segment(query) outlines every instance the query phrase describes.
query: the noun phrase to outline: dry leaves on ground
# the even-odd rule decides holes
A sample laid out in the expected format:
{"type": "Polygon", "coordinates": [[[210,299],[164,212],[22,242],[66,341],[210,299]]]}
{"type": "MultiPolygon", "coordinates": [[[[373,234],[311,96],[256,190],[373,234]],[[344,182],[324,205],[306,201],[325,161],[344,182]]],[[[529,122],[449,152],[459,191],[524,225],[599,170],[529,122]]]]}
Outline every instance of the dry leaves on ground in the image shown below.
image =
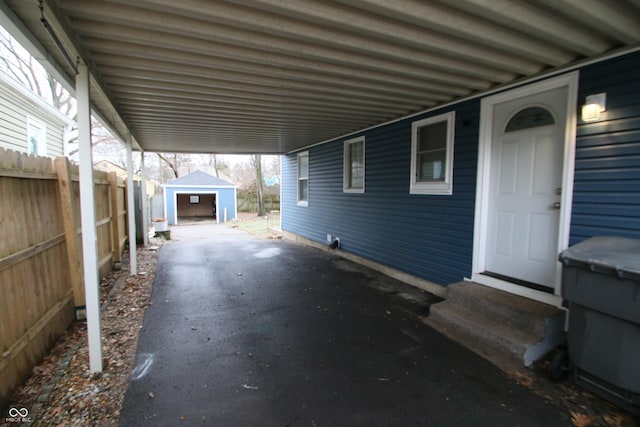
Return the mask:
{"type": "Polygon", "coordinates": [[[118,424],[121,406],[134,362],[138,336],[142,323],[145,309],[149,306],[158,250],[163,241],[154,239],[151,246],[138,249],[137,263],[139,275],[131,276],[128,267],[128,253],[123,254],[123,268],[108,275],[100,283],[101,312],[103,340],[103,373],[90,375],[86,322],[74,322],[40,364],[33,369],[32,376],[14,394],[11,400],[12,404],[28,408],[33,426],[61,425],[66,426],[109,426],[118,424]]]}
{"type": "Polygon", "coordinates": [[[577,427],[636,427],[640,426],[637,418],[615,405],[592,393],[568,380],[558,383],[551,381],[551,366],[550,361],[552,354],[547,359],[537,362],[531,369],[513,374],[514,379],[540,396],[550,403],[567,412],[572,424],[577,427]]]}
{"type": "Polygon", "coordinates": [[[571,411],[571,419],[574,426],[579,427],[588,427],[592,425],[596,419],[592,416],[571,411]]]}
{"type": "MultiPolygon", "coordinates": [[[[138,250],[138,276],[131,277],[127,268],[128,254],[124,255],[123,269],[112,273],[101,282],[101,291],[104,368],[103,374],[95,376],[89,375],[86,323],[74,322],[46,357],[33,371],[29,380],[17,390],[12,399],[13,404],[28,408],[34,426],[60,425],[65,426],[109,426],[118,424],[121,406],[127,387],[130,373],[134,365],[138,334],[141,327],[145,309],[149,306],[153,279],[155,275],[157,250],[149,248],[138,250]]],[[[549,380],[549,361],[537,363],[534,369],[515,374],[514,379],[566,412],[574,425],[578,427],[637,427],[637,419],[615,406],[568,382],[557,384],[549,380]]],[[[164,240],[154,239],[153,245],[160,246],[164,240]]],[[[150,392],[149,398],[156,397],[150,392]]],[[[1,424],[7,427],[14,424],[1,424]]]]}

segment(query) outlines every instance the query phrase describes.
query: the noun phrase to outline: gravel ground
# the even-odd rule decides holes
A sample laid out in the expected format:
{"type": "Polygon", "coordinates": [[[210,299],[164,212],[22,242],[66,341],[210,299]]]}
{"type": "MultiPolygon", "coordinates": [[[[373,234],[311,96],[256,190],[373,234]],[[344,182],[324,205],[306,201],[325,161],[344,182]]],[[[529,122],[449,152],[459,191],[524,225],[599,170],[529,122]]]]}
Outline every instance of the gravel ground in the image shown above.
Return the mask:
{"type": "MultiPolygon", "coordinates": [[[[127,388],[129,376],[134,364],[137,341],[145,310],[149,306],[158,250],[165,242],[161,239],[153,239],[149,247],[138,249],[138,276],[130,277],[128,265],[129,254],[123,254],[123,270],[113,272],[101,281],[101,291],[104,369],[102,375],[89,375],[86,326],[85,322],[74,322],[40,364],[33,369],[32,376],[14,394],[11,401],[15,406],[28,408],[33,426],[118,426],[121,405],[127,388]]],[[[627,427],[640,426],[639,420],[611,404],[568,382],[556,384],[548,380],[550,367],[548,361],[542,361],[531,369],[515,375],[516,380],[569,413],[574,425],[578,427],[627,427]]],[[[16,423],[3,423],[2,427],[16,426],[16,423]]],[[[247,214],[243,220],[251,220],[247,214]]]]}

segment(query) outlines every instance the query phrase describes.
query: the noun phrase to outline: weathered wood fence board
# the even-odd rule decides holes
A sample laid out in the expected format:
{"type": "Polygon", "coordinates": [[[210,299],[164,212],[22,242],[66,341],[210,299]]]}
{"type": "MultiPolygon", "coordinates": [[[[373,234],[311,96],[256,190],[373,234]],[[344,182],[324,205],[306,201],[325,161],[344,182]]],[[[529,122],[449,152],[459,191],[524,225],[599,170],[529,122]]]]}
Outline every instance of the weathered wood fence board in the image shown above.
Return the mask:
{"type": "MultiPolygon", "coordinates": [[[[78,168],[65,158],[53,160],[0,149],[0,407],[4,406],[12,390],[24,380],[74,318],[74,307],[85,306],[82,266],[82,247],[79,200],[78,168]]],[[[101,276],[107,274],[115,263],[120,261],[126,238],[126,189],[124,180],[103,172],[94,171],[98,252],[101,276]]]]}
{"type": "Polygon", "coordinates": [[[69,282],[74,295],[74,302],[77,307],[83,305],[84,299],[84,288],[83,284],[81,259],[79,255],[80,251],[80,244],[76,230],[76,225],[80,222],[75,208],[73,207],[78,205],[72,186],[71,176],[69,169],[69,161],[65,158],[59,158],[55,160],[58,177],[58,185],[65,238],[66,242],[67,262],[69,269],[69,282]]]}

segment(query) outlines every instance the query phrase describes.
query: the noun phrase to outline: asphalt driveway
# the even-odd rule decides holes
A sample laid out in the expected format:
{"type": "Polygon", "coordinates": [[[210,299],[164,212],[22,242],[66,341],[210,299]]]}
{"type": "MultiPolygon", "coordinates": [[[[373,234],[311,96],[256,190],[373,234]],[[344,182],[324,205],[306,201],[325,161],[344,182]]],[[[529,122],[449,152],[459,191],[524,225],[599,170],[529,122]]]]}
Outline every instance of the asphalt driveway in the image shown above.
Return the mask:
{"type": "Polygon", "coordinates": [[[249,426],[546,426],[571,425],[564,413],[516,383],[488,362],[429,328],[418,319],[435,298],[378,273],[321,250],[286,241],[260,239],[222,225],[176,227],[171,231],[175,240],[162,248],[159,256],[151,306],[147,310],[138,345],[137,358],[121,414],[122,426],[174,426],[178,425],[249,426]]]}

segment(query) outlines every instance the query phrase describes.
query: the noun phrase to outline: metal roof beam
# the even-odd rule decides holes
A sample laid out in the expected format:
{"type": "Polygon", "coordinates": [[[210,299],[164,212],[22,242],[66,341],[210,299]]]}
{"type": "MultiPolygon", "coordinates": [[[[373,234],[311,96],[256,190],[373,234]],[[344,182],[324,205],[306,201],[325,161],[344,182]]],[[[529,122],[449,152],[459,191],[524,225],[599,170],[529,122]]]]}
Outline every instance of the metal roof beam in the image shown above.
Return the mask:
{"type": "MultiPolygon", "coordinates": [[[[389,103],[385,105],[343,98],[333,97],[312,96],[303,93],[299,94],[285,94],[281,93],[263,94],[247,91],[242,91],[230,89],[207,89],[202,87],[184,84],[175,84],[162,89],[165,94],[172,93],[184,99],[210,97],[224,97],[248,100],[252,102],[266,101],[280,103],[276,105],[291,105],[328,107],[337,110],[346,110],[380,112],[387,112],[391,108],[402,110],[420,108],[424,105],[416,104],[393,104],[389,103]]],[[[113,92],[124,92],[134,94],[151,94],[156,93],[155,86],[136,79],[124,77],[118,80],[118,84],[111,87],[113,92]]]]}
{"type": "MultiPolygon", "coordinates": [[[[418,0],[406,0],[401,3],[382,0],[361,0],[355,4],[362,9],[374,10],[378,13],[417,25],[423,25],[454,36],[462,37],[471,42],[478,42],[520,55],[532,57],[549,64],[557,65],[571,61],[575,56],[568,49],[577,50],[585,55],[592,55],[607,49],[601,38],[594,36],[591,32],[572,26],[568,26],[565,21],[536,7],[534,3],[497,0],[467,0],[443,1],[441,5],[418,0]]],[[[352,3],[348,0],[336,0],[342,3],[352,3]]],[[[556,0],[550,0],[556,3],[561,3],[556,0]]]]}
{"type": "Polygon", "coordinates": [[[599,34],[610,37],[619,43],[633,43],[640,39],[640,23],[637,19],[637,15],[640,4],[636,1],[632,2],[635,6],[628,5],[619,0],[611,0],[607,1],[597,0],[564,0],[560,2],[553,0],[538,0],[557,13],[562,13],[566,16],[571,16],[586,24],[592,34],[599,34]],[[611,7],[613,3],[616,7],[611,7]]]}
{"type": "MultiPolygon", "coordinates": [[[[428,32],[423,33],[421,39],[422,43],[420,48],[414,48],[403,43],[393,43],[362,36],[346,30],[344,26],[328,28],[315,22],[304,22],[281,15],[264,13],[248,7],[223,3],[217,3],[214,9],[207,0],[182,0],[177,8],[174,0],[145,0],[144,4],[153,5],[156,9],[230,26],[274,36],[284,39],[278,44],[282,45],[284,40],[305,42],[313,46],[324,46],[331,50],[338,49],[353,52],[364,52],[394,60],[406,61],[408,57],[416,63],[432,66],[437,56],[437,65],[454,73],[470,64],[483,65],[494,69],[494,71],[509,70],[513,73],[526,74],[534,72],[538,69],[535,61],[523,58],[519,58],[480,46],[473,46],[458,39],[428,32]]],[[[377,25],[385,26],[383,22],[377,21],[377,25]]]]}
{"type": "MultiPolygon", "coordinates": [[[[506,27],[532,35],[544,41],[570,49],[574,49],[585,56],[594,55],[609,50],[612,46],[588,28],[577,25],[567,25],[567,20],[558,13],[554,14],[532,2],[516,2],[509,0],[457,0],[453,2],[445,2],[449,6],[465,13],[469,13],[486,20],[490,20],[506,27]]],[[[563,2],[556,0],[548,0],[547,3],[556,6],[560,6],[563,2]]],[[[573,12],[574,8],[570,8],[569,17],[573,12]]],[[[540,5],[547,0],[540,0],[540,5]]]]}
{"type": "MultiPolygon", "coordinates": [[[[191,74],[202,76],[227,77],[235,77],[236,81],[258,82],[263,81],[271,81],[275,84],[298,83],[304,85],[310,83],[322,82],[327,86],[339,88],[364,90],[382,94],[392,94],[414,96],[418,93],[423,93],[431,97],[449,99],[453,96],[462,96],[468,94],[469,90],[457,86],[425,81],[401,80],[371,81],[359,78],[359,76],[337,76],[309,71],[303,71],[261,64],[244,64],[232,60],[221,58],[217,58],[207,66],[197,65],[189,65],[189,70],[191,74]],[[415,90],[418,84],[420,91],[415,90]]],[[[93,52],[92,57],[101,69],[110,66],[117,66],[139,75],[149,70],[160,72],[180,73],[185,71],[185,63],[178,61],[174,61],[170,58],[159,60],[121,54],[107,54],[99,52],[93,52]]]]}
{"type": "MultiPolygon", "coordinates": [[[[437,4],[420,1],[393,2],[386,0],[377,0],[357,2],[345,2],[341,5],[309,0],[254,0],[251,4],[265,10],[307,21],[338,28],[346,27],[355,32],[382,40],[393,40],[404,45],[422,48],[428,44],[447,53],[462,57],[468,56],[475,61],[480,56],[486,59],[488,46],[494,55],[498,49],[525,60],[534,59],[548,64],[557,65],[570,61],[573,57],[572,53],[518,32],[474,17],[454,12],[437,4]],[[377,15],[371,13],[372,9],[376,11],[377,15]]],[[[242,4],[241,0],[231,0],[238,4],[242,4]]]]}
{"type": "Polygon", "coordinates": [[[143,45],[119,41],[83,37],[84,44],[92,53],[119,54],[124,51],[141,58],[148,58],[158,60],[169,58],[191,65],[206,66],[223,58],[232,58],[239,59],[240,63],[231,63],[231,69],[241,68],[249,64],[255,65],[263,64],[308,72],[316,72],[321,69],[323,73],[354,78],[358,76],[366,81],[386,82],[390,81],[413,81],[413,85],[419,85],[420,80],[430,84],[438,83],[473,88],[477,90],[485,89],[495,82],[507,78],[499,73],[494,74],[494,79],[485,80],[467,77],[450,73],[436,72],[427,68],[412,66],[385,61],[379,64],[373,64],[369,61],[359,62],[355,60],[356,55],[348,55],[349,63],[319,62],[315,59],[290,57],[251,50],[244,50],[231,46],[226,47],[227,51],[222,54],[222,47],[209,44],[208,49],[201,52],[195,52],[187,45],[177,47],[172,49],[150,45],[143,45]]]}
{"type": "MultiPolygon", "coordinates": [[[[210,52],[218,50],[211,42],[238,46],[244,56],[247,48],[268,52],[272,55],[284,55],[332,63],[350,64],[375,68],[395,70],[400,72],[418,74],[431,71],[499,82],[510,81],[515,75],[535,72],[540,69],[533,60],[516,61],[512,55],[501,55],[493,61],[486,61],[496,56],[494,52],[485,52],[469,44],[462,46],[449,46],[445,53],[432,53],[434,41],[424,40],[422,48],[407,47],[400,44],[388,43],[314,26],[302,25],[293,20],[283,22],[267,16],[257,15],[255,11],[219,3],[212,9],[210,3],[196,5],[203,10],[181,1],[180,8],[168,7],[172,11],[182,13],[186,10],[192,11],[190,17],[134,8],[129,6],[110,3],[100,5],[100,15],[93,14],[89,6],[96,0],[65,0],[64,5],[71,16],[86,19],[109,19],[134,28],[142,28],[158,32],[155,42],[180,49],[195,50],[210,52]],[[464,59],[458,58],[456,49],[472,52],[474,56],[464,59]],[[359,40],[347,43],[355,37],[359,40]],[[164,34],[171,36],[163,39],[164,34]]],[[[150,7],[164,9],[154,2],[150,7]]],[[[166,1],[174,5],[173,0],[166,1]]]]}
{"type": "Polygon", "coordinates": [[[223,120],[232,121],[240,123],[260,123],[265,125],[274,124],[279,125],[283,123],[313,126],[314,125],[320,123],[324,126],[331,125],[347,126],[354,122],[334,116],[321,115],[314,113],[299,114],[295,115],[285,112],[281,114],[272,113],[266,114],[262,114],[255,112],[232,113],[213,111],[206,109],[183,109],[176,113],[176,108],[169,113],[164,114],[151,110],[146,110],[138,108],[134,110],[123,109],[129,113],[133,123],[138,123],[136,120],[141,117],[151,118],[156,117],[158,122],[163,122],[171,117],[175,117],[181,120],[189,120],[191,123],[198,122],[204,127],[209,121],[223,120]]]}
{"type": "Polygon", "coordinates": [[[367,102],[404,103],[409,102],[420,104],[427,100],[433,102],[451,99],[451,96],[431,96],[427,94],[421,94],[416,91],[412,94],[379,94],[373,90],[365,91],[348,88],[336,88],[332,86],[314,82],[309,82],[305,84],[283,80],[264,77],[260,79],[256,77],[250,79],[239,76],[235,73],[223,71],[207,75],[200,74],[189,68],[183,68],[174,72],[146,71],[142,73],[134,73],[132,69],[125,67],[102,65],[100,68],[102,77],[108,77],[109,81],[118,84],[120,76],[131,75],[136,75],[136,79],[140,81],[148,81],[159,86],[168,86],[176,84],[185,84],[207,88],[216,88],[249,91],[255,91],[255,93],[295,94],[312,95],[320,95],[324,98],[339,98],[360,99],[367,102]]]}
{"type": "MultiPolygon", "coordinates": [[[[186,103],[176,104],[156,102],[131,101],[127,101],[121,104],[121,108],[124,113],[131,114],[135,112],[146,113],[155,113],[159,109],[166,108],[172,110],[178,116],[186,114],[202,114],[203,109],[208,113],[203,117],[229,117],[268,118],[272,120],[281,120],[285,117],[292,122],[297,121],[304,123],[311,121],[326,121],[330,123],[353,123],[354,117],[352,116],[346,117],[341,111],[323,112],[318,110],[308,111],[303,111],[297,110],[293,107],[286,108],[276,111],[266,111],[258,106],[251,108],[242,108],[232,105],[204,105],[203,103],[195,102],[190,105],[186,103]]],[[[360,114],[356,119],[360,121],[370,121],[374,122],[383,119],[385,117],[369,115],[368,116],[360,114]]]]}
{"type": "MultiPolygon", "coordinates": [[[[101,30],[96,24],[95,29],[83,33],[83,44],[93,52],[118,53],[113,50],[128,52],[127,46],[142,58],[173,58],[174,53],[179,57],[181,53],[189,52],[196,66],[210,63],[212,59],[242,61],[243,65],[251,64],[316,72],[333,72],[339,74],[353,76],[353,67],[360,69],[365,79],[368,74],[385,73],[384,81],[395,75],[425,81],[431,81],[446,85],[470,85],[482,89],[495,82],[499,83],[509,81],[516,75],[502,68],[481,67],[474,63],[460,63],[454,68],[440,66],[445,62],[440,58],[434,58],[428,63],[419,63],[409,56],[399,59],[324,48],[319,52],[317,46],[307,45],[294,52],[286,48],[290,42],[285,40],[264,46],[256,47],[251,44],[240,46],[217,41],[186,37],[179,35],[148,30],[141,32],[147,35],[146,39],[140,35],[141,31],[132,27],[119,26],[117,31],[101,30]],[[153,35],[153,39],[148,39],[149,33],[153,35]],[[165,55],[158,55],[163,50],[165,55]]],[[[264,37],[256,33],[255,39],[264,41],[264,37]]]]}

